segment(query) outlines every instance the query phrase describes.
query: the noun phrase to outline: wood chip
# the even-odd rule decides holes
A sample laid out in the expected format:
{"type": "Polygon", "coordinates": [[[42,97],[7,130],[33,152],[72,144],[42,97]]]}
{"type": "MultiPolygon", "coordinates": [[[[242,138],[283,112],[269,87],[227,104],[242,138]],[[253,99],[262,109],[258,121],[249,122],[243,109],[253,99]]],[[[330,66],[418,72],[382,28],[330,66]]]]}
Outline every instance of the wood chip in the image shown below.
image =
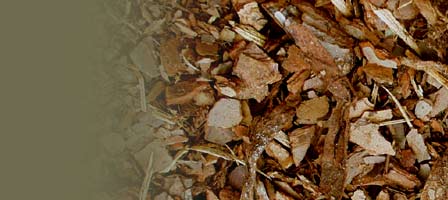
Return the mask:
{"type": "Polygon", "coordinates": [[[351,197],[351,200],[366,200],[367,198],[367,197],[364,191],[359,189],[355,191],[351,197]]]}
{"type": "Polygon", "coordinates": [[[419,100],[416,105],[414,111],[417,118],[421,119],[425,119],[425,118],[432,110],[432,105],[428,102],[430,101],[424,100],[419,100]]]}
{"type": "Polygon", "coordinates": [[[134,154],[134,156],[137,161],[142,169],[146,169],[147,168],[148,160],[150,159],[149,155],[150,155],[152,151],[154,155],[154,158],[157,158],[157,161],[153,163],[153,168],[154,172],[159,172],[165,169],[172,163],[173,159],[166,148],[165,147],[163,143],[159,141],[154,141],[145,146],[143,149],[138,152],[134,154]]]}
{"type": "Polygon", "coordinates": [[[173,76],[177,74],[178,73],[185,72],[188,68],[183,64],[182,59],[180,56],[181,54],[179,48],[180,43],[177,38],[173,38],[162,42],[160,48],[160,57],[161,63],[169,76],[173,76]]]}
{"type": "Polygon", "coordinates": [[[388,184],[401,188],[408,190],[413,190],[417,187],[421,185],[421,183],[417,177],[404,170],[396,168],[393,168],[395,169],[391,169],[386,175],[383,176],[385,177],[388,184]]]}
{"type": "Polygon", "coordinates": [[[356,102],[356,103],[351,106],[349,112],[349,118],[356,118],[361,116],[365,111],[369,110],[373,110],[374,106],[375,105],[371,103],[367,97],[361,99],[357,101],[356,102]]]}
{"type": "Polygon", "coordinates": [[[421,195],[421,199],[424,200],[442,200],[447,199],[448,195],[448,156],[445,155],[436,161],[432,168],[431,172],[427,181],[422,191],[421,195]]]}
{"type": "Polygon", "coordinates": [[[392,109],[385,109],[387,110],[369,111],[364,112],[361,118],[369,121],[370,122],[377,123],[392,119],[393,118],[392,109]]]}
{"type": "Polygon", "coordinates": [[[282,77],[278,69],[278,64],[269,57],[257,46],[253,43],[250,43],[241,53],[238,57],[238,59],[234,67],[233,72],[237,76],[242,79],[245,84],[244,86],[248,92],[239,95],[240,98],[245,99],[253,98],[260,102],[267,96],[268,92],[268,85],[279,81],[282,77]]]}
{"type": "Polygon", "coordinates": [[[424,142],[423,136],[422,135],[418,133],[417,129],[413,129],[411,130],[410,130],[406,137],[408,144],[411,148],[415,154],[418,161],[420,162],[431,159],[431,157],[428,152],[428,150],[424,142]]]}
{"type": "Polygon", "coordinates": [[[386,154],[394,156],[395,152],[390,142],[385,139],[380,133],[378,129],[379,125],[358,120],[357,122],[351,124],[350,129],[350,141],[360,146],[369,151],[370,154],[375,155],[382,154],[386,154]]]}
{"type": "Polygon", "coordinates": [[[443,87],[436,92],[430,95],[430,97],[433,102],[432,110],[431,111],[429,115],[430,117],[434,117],[438,115],[440,113],[448,108],[448,101],[445,100],[448,99],[448,89],[444,87],[443,87]]]}
{"type": "Polygon", "coordinates": [[[154,53],[155,49],[155,44],[154,46],[153,38],[149,36],[141,41],[132,51],[130,54],[132,61],[143,73],[146,77],[152,78],[156,77],[160,75],[160,72],[157,66],[158,66],[157,58],[154,53]]]}
{"type": "Polygon", "coordinates": [[[213,126],[221,128],[230,128],[236,125],[238,125],[243,118],[241,110],[241,105],[240,101],[233,99],[221,98],[223,99],[218,100],[210,111],[208,117],[207,121],[209,126],[213,126]]]}
{"type": "Polygon", "coordinates": [[[417,44],[413,38],[399,22],[398,22],[390,11],[386,9],[374,9],[373,11],[382,21],[386,23],[391,30],[396,34],[408,45],[416,52],[419,54],[421,53],[420,49],[417,44]]]}
{"type": "Polygon", "coordinates": [[[304,54],[296,45],[293,45],[288,48],[288,52],[287,53],[288,57],[283,61],[282,66],[284,68],[290,72],[300,72],[304,70],[311,69],[311,68],[310,64],[306,61],[306,58],[304,54]]]}
{"type": "Polygon", "coordinates": [[[291,144],[291,151],[293,156],[294,164],[298,167],[305,156],[313,138],[315,133],[315,128],[316,127],[312,126],[307,128],[302,128],[296,129],[290,133],[289,134],[289,140],[291,144]]]}
{"type": "Polygon", "coordinates": [[[267,22],[260,10],[256,1],[254,1],[243,5],[242,8],[237,11],[240,21],[243,24],[250,25],[256,29],[258,31],[262,29],[267,22]]]}
{"type": "Polygon", "coordinates": [[[303,124],[313,124],[317,123],[320,119],[327,115],[327,114],[329,110],[329,105],[328,100],[326,96],[322,96],[317,98],[305,101],[302,102],[298,107],[296,111],[297,121],[298,123],[303,124]]]}
{"type": "Polygon", "coordinates": [[[212,126],[207,126],[205,130],[205,132],[204,139],[207,141],[218,144],[224,145],[229,142],[234,138],[234,132],[232,132],[232,130],[228,128],[223,128],[212,126]]]}
{"type": "Polygon", "coordinates": [[[390,200],[390,196],[388,192],[385,190],[381,190],[379,194],[377,195],[376,200],[390,200]]]}
{"type": "Polygon", "coordinates": [[[437,13],[431,3],[431,1],[425,0],[413,0],[414,4],[419,10],[423,17],[427,20],[429,24],[434,25],[436,24],[437,20],[437,13]]]}
{"type": "Polygon", "coordinates": [[[363,66],[362,70],[364,71],[369,78],[371,78],[377,82],[377,83],[384,84],[392,85],[394,80],[393,74],[393,70],[390,68],[388,68],[382,67],[376,64],[368,64],[364,66],[363,66]]]}
{"type": "Polygon", "coordinates": [[[284,169],[286,169],[290,167],[294,162],[289,152],[276,142],[270,142],[266,147],[266,153],[270,156],[276,159],[282,167],[284,169]]]}

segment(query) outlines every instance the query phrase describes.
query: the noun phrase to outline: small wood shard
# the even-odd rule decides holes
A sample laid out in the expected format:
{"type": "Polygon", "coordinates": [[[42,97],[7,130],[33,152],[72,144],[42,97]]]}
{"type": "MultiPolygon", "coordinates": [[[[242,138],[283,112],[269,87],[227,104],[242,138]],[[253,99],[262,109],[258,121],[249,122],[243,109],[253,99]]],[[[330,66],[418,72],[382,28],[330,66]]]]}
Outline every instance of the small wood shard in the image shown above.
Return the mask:
{"type": "Polygon", "coordinates": [[[367,151],[359,151],[361,152],[356,152],[351,154],[345,162],[346,172],[347,174],[345,178],[344,185],[346,185],[350,184],[355,177],[361,174],[365,174],[369,172],[373,169],[373,165],[365,163],[363,157],[369,154],[368,153],[367,151]]]}
{"type": "Polygon", "coordinates": [[[348,6],[348,4],[344,1],[346,0],[331,0],[331,1],[333,4],[344,16],[349,17],[352,15],[352,11],[348,6]]]}
{"type": "Polygon", "coordinates": [[[298,167],[305,156],[308,149],[314,136],[315,130],[315,128],[316,127],[312,126],[307,128],[302,128],[296,129],[290,133],[289,134],[289,139],[291,143],[291,151],[293,156],[294,164],[298,167]]]}
{"type": "Polygon", "coordinates": [[[233,30],[246,40],[250,42],[253,42],[259,46],[264,46],[264,45],[266,41],[266,37],[250,26],[244,25],[238,24],[240,25],[235,25],[233,28],[233,30]]]}
{"type": "Polygon", "coordinates": [[[393,117],[392,110],[390,109],[385,109],[387,110],[369,111],[364,112],[361,118],[370,121],[368,122],[379,123],[388,120],[392,119],[393,117]]]}
{"type": "Polygon", "coordinates": [[[374,164],[381,163],[385,162],[386,158],[387,157],[381,156],[367,156],[362,159],[364,159],[364,163],[369,164],[374,164]]]}
{"type": "Polygon", "coordinates": [[[331,55],[320,42],[318,38],[307,28],[303,25],[297,22],[289,19],[285,23],[285,29],[291,36],[294,40],[296,45],[299,46],[302,51],[309,57],[317,59],[325,65],[330,66],[325,70],[328,70],[327,73],[335,75],[338,74],[336,65],[332,56],[331,55]]]}
{"type": "Polygon", "coordinates": [[[373,110],[374,106],[375,105],[371,103],[367,97],[361,99],[357,101],[356,102],[356,103],[351,106],[349,112],[349,118],[356,118],[361,116],[364,112],[369,110],[373,110]]]}
{"type": "Polygon", "coordinates": [[[372,44],[368,42],[363,42],[360,44],[363,55],[366,57],[369,63],[375,64],[383,67],[395,69],[397,68],[397,61],[392,59],[386,59],[385,56],[380,56],[384,58],[380,58],[377,54],[377,52],[372,44]]]}
{"type": "Polygon", "coordinates": [[[233,99],[221,98],[223,99],[218,100],[210,111],[208,117],[207,121],[209,126],[213,126],[221,128],[230,128],[234,126],[239,124],[243,118],[241,110],[241,105],[240,101],[233,99]]]}
{"type": "Polygon", "coordinates": [[[431,157],[428,152],[428,150],[424,142],[423,136],[418,133],[417,129],[413,129],[407,134],[406,139],[408,143],[408,144],[411,148],[415,154],[418,161],[420,162],[431,159],[431,157]]]}
{"type": "Polygon", "coordinates": [[[360,146],[369,151],[369,153],[373,155],[386,154],[394,156],[395,152],[390,142],[383,137],[378,130],[379,125],[365,122],[360,120],[356,122],[351,124],[350,129],[350,141],[360,146]]]}
{"type": "Polygon", "coordinates": [[[286,169],[290,167],[294,162],[289,152],[285,149],[279,144],[278,143],[273,141],[266,146],[266,153],[270,156],[276,159],[282,167],[284,169],[286,169]]]}
{"type": "Polygon", "coordinates": [[[297,119],[298,117],[297,122],[301,124],[314,124],[318,122],[318,120],[326,116],[329,110],[329,105],[328,100],[326,96],[321,96],[323,97],[320,97],[302,102],[298,107],[296,111],[297,119]]]}

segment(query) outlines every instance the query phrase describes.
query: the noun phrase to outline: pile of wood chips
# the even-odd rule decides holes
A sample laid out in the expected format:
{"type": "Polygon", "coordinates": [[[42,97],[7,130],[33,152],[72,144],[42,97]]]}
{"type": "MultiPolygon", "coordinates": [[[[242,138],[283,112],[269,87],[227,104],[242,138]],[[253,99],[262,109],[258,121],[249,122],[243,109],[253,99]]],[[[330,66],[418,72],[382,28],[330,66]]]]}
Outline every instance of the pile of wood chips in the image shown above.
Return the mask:
{"type": "Polygon", "coordinates": [[[281,0],[274,1],[254,0],[191,0],[167,1],[141,0],[136,5],[140,23],[137,27],[129,23],[130,28],[137,29],[138,41],[128,55],[129,71],[135,75],[134,102],[137,107],[128,114],[126,133],[107,137],[103,140],[116,141],[121,145],[119,152],[129,156],[126,176],[136,176],[124,190],[110,196],[119,199],[186,199],[228,200],[233,199],[350,199],[358,200],[448,199],[448,138],[446,134],[448,123],[448,70],[447,61],[448,33],[448,7],[444,0],[281,0]]]}

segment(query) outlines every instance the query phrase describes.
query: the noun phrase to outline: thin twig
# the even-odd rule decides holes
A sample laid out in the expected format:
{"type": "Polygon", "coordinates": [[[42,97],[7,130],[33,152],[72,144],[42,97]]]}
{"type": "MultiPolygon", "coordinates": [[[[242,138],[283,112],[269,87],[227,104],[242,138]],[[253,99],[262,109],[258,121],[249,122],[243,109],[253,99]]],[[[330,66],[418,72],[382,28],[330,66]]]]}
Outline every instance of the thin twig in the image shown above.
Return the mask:
{"type": "Polygon", "coordinates": [[[380,87],[382,88],[387,92],[399,109],[401,113],[406,121],[406,122],[410,128],[413,128],[413,126],[408,115],[407,114],[405,109],[403,108],[398,100],[386,87],[382,86],[380,87]]]}
{"type": "Polygon", "coordinates": [[[423,92],[420,90],[415,81],[413,77],[411,80],[411,84],[413,87],[416,93],[420,100],[421,99],[425,96],[423,96],[423,92]]]}
{"type": "Polygon", "coordinates": [[[154,153],[152,152],[151,151],[150,156],[148,162],[146,171],[145,172],[145,177],[142,184],[140,191],[139,198],[139,200],[146,200],[148,191],[151,181],[153,173],[152,166],[153,168],[153,157],[154,153]]]}
{"type": "Polygon", "coordinates": [[[138,85],[140,96],[140,104],[142,112],[147,112],[147,104],[145,91],[144,78],[139,69],[138,69],[134,66],[132,66],[131,69],[133,69],[134,72],[139,83],[138,85]]]}
{"type": "Polygon", "coordinates": [[[377,125],[381,126],[385,126],[404,123],[408,122],[404,119],[397,119],[399,120],[394,120],[382,122],[377,125]]]}

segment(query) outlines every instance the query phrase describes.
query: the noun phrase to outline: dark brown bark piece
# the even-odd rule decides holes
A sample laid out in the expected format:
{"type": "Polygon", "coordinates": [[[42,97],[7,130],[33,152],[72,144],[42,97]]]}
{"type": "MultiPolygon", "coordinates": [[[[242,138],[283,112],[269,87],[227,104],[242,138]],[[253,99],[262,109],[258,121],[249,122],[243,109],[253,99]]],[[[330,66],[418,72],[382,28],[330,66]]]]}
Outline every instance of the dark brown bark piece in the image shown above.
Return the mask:
{"type": "Polygon", "coordinates": [[[448,157],[447,155],[443,155],[432,167],[432,169],[429,177],[425,185],[421,194],[421,199],[424,200],[443,200],[448,199],[448,157]]]}

